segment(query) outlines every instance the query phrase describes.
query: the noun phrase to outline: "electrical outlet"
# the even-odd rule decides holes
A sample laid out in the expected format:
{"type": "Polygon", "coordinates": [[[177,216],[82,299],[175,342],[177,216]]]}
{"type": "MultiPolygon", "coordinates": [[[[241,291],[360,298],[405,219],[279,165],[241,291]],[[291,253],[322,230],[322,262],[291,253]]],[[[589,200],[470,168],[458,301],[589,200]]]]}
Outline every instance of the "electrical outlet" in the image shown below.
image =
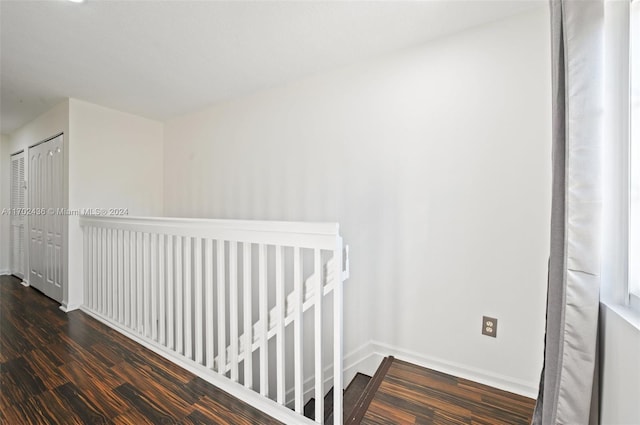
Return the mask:
{"type": "Polygon", "coordinates": [[[498,319],[485,316],[483,316],[482,321],[482,334],[485,335],[496,338],[497,334],[497,320],[498,319]]]}

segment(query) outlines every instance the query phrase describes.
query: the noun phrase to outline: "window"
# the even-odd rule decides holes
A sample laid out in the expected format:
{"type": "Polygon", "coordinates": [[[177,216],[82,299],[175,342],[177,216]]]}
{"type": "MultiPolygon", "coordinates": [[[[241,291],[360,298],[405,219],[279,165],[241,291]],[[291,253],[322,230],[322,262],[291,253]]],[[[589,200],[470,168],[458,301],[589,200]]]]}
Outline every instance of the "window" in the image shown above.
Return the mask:
{"type": "Polygon", "coordinates": [[[630,7],[630,29],[629,33],[630,51],[630,104],[631,108],[630,115],[630,189],[629,198],[630,202],[629,221],[629,255],[628,259],[629,269],[629,292],[630,304],[640,310],[640,0],[632,0],[630,7]]]}

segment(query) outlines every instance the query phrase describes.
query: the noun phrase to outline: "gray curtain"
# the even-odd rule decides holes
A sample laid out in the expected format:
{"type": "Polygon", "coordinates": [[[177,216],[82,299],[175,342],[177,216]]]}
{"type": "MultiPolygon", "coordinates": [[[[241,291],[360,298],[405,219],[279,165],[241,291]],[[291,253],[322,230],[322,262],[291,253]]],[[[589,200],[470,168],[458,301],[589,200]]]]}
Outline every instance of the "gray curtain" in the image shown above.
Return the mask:
{"type": "Polygon", "coordinates": [[[600,167],[602,132],[602,88],[604,5],[602,0],[551,0],[552,81],[553,123],[552,129],[553,165],[551,240],[548,282],[547,315],[544,361],[539,394],[532,423],[548,425],[556,424],[577,425],[597,424],[598,420],[597,356],[600,273],[600,214],[601,206],[600,167]]]}

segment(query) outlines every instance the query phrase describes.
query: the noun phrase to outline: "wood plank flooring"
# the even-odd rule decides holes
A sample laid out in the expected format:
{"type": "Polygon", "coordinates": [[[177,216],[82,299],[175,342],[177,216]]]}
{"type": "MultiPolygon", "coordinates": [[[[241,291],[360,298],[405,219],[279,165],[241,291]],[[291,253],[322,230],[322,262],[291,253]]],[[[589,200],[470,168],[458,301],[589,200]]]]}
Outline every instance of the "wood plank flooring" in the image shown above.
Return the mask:
{"type": "Polygon", "coordinates": [[[30,424],[204,424],[272,425],[279,422],[184,370],[79,311],[66,314],[59,310],[58,304],[31,288],[24,288],[16,277],[0,276],[0,423],[9,425],[30,424]]]}
{"type": "MultiPolygon", "coordinates": [[[[58,304],[31,288],[24,288],[15,277],[0,276],[0,423],[9,425],[32,424],[202,424],[272,425],[279,422],[202,380],[79,311],[66,314],[59,310],[58,304]]],[[[389,358],[383,372],[370,380],[363,375],[352,383],[345,394],[345,413],[358,401],[364,410],[354,423],[380,425],[385,424],[482,425],[514,425],[530,423],[534,400],[389,358]],[[365,386],[378,386],[371,397],[359,396],[365,386]]],[[[313,407],[311,402],[306,409],[309,413],[313,407]]],[[[325,405],[331,407],[330,398],[325,405]]]]}
{"type": "Polygon", "coordinates": [[[366,411],[360,423],[371,425],[403,424],[438,425],[529,425],[536,401],[528,398],[404,362],[390,357],[391,363],[366,411]]]}

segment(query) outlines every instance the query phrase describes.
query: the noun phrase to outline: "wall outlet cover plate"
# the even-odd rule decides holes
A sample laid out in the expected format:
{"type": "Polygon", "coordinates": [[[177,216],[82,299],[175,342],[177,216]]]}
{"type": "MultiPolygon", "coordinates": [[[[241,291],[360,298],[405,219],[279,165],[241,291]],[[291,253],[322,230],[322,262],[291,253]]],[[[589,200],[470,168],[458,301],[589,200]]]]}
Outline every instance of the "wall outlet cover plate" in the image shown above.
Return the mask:
{"type": "Polygon", "coordinates": [[[483,316],[482,321],[482,334],[485,335],[496,338],[497,334],[497,320],[498,319],[485,316],[483,316]]]}

